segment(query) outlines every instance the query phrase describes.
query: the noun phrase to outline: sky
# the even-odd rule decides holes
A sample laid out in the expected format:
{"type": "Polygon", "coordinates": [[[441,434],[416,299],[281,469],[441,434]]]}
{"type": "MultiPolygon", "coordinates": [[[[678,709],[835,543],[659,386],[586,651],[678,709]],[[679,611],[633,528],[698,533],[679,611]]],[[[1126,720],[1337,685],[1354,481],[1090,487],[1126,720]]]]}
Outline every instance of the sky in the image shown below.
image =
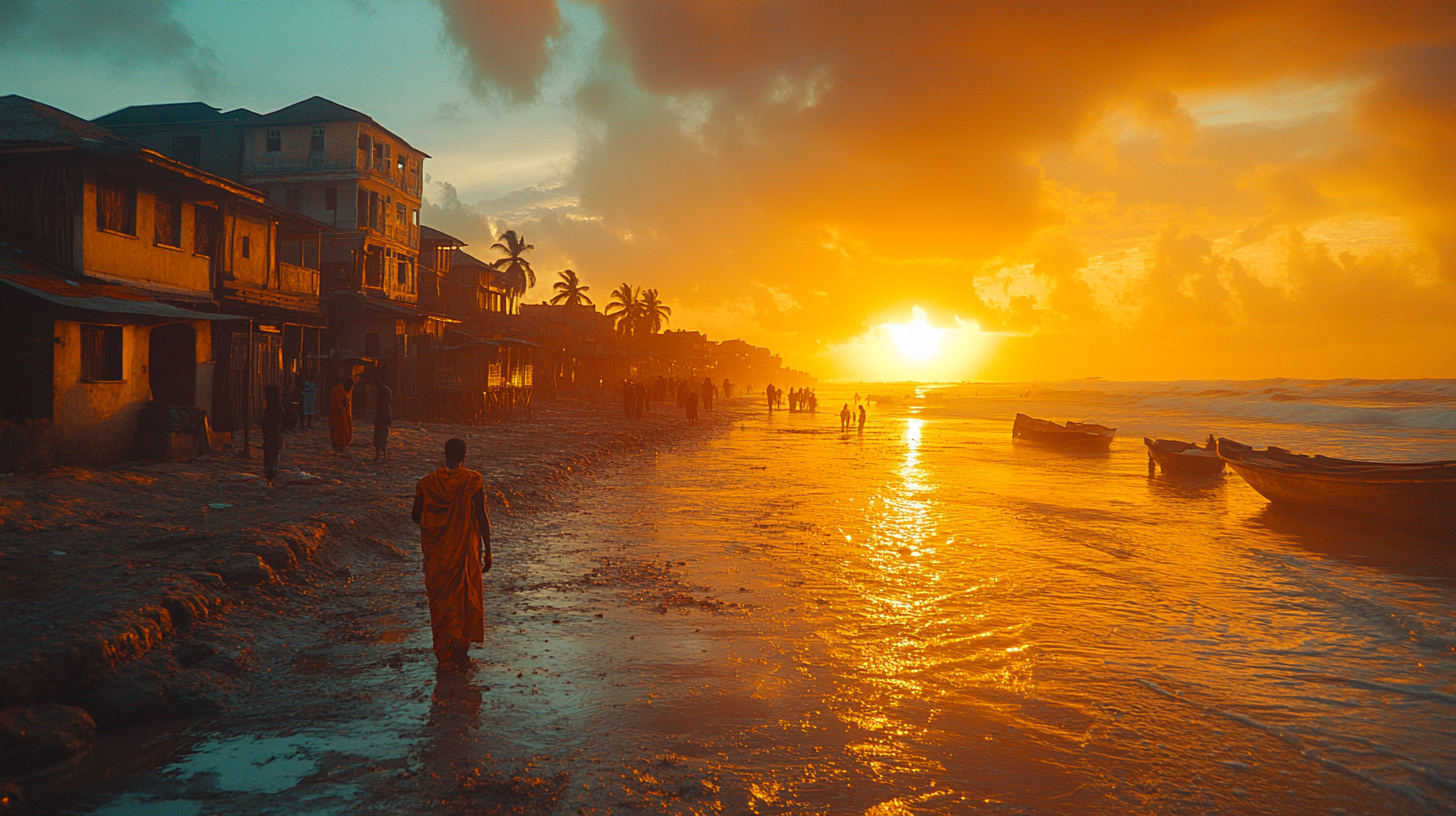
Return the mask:
{"type": "Polygon", "coordinates": [[[620,283],[658,289],[673,310],[671,326],[771,346],[790,365],[829,379],[1017,380],[1456,376],[1456,4],[1445,2],[966,2],[551,0],[306,0],[302,2],[17,0],[0,5],[0,93],[19,93],[90,119],[128,105],[193,100],[266,112],[317,94],[359,109],[430,155],[423,221],[465,239],[482,258],[499,232],[514,228],[530,241],[539,283],[526,300],[546,299],[558,271],[575,269],[601,305],[620,283]]]}

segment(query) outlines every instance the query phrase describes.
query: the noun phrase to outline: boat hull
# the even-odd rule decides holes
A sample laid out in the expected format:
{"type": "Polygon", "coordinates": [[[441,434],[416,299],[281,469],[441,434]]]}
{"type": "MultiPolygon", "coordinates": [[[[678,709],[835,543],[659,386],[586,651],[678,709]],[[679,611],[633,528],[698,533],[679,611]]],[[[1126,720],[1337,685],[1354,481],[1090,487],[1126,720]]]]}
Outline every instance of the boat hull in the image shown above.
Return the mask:
{"type": "Polygon", "coordinates": [[[1456,538],[1456,469],[1449,465],[1391,465],[1384,469],[1370,463],[1351,463],[1353,472],[1304,472],[1289,466],[1272,466],[1226,446],[1226,440],[1219,440],[1219,453],[1226,463],[1260,494],[1276,505],[1342,515],[1349,514],[1377,521],[1397,528],[1445,539],[1456,538]]]}
{"type": "MultiPolygon", "coordinates": [[[[1165,441],[1143,438],[1151,459],[1161,470],[1170,475],[1205,477],[1217,476],[1223,472],[1225,465],[1222,459],[1215,455],[1191,454],[1179,451],[1170,450],[1166,444],[1158,444],[1165,441]]],[[[1186,443],[1177,443],[1186,445],[1188,450],[1202,450],[1186,443]]]]}
{"type": "Polygon", "coordinates": [[[1018,413],[1013,426],[1013,439],[1052,448],[1086,452],[1109,452],[1115,429],[1092,425],[1082,426],[1099,430],[1081,430],[1076,427],[1080,423],[1070,423],[1074,428],[1063,427],[1048,421],[1037,419],[1018,413]]]}

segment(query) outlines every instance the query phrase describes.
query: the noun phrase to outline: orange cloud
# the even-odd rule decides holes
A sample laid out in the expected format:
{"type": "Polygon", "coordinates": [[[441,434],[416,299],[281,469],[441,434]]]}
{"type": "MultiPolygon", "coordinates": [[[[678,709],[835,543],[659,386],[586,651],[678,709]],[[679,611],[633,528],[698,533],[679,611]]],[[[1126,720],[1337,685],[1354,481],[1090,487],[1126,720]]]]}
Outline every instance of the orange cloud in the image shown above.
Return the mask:
{"type": "MultiPolygon", "coordinates": [[[[791,365],[845,375],[843,360],[829,352],[883,323],[907,320],[915,304],[946,329],[958,318],[1013,336],[989,370],[997,376],[1186,376],[1178,354],[1196,349],[1205,376],[1305,375],[1345,360],[1352,375],[1456,374],[1456,356],[1425,355],[1421,365],[1382,363],[1382,354],[1349,353],[1350,342],[1456,341],[1449,284],[1456,279],[1456,63],[1456,14],[1449,3],[1006,3],[900,4],[784,1],[663,4],[641,0],[603,0],[571,8],[601,18],[601,55],[573,97],[582,122],[580,150],[566,184],[571,204],[527,214],[512,226],[530,234],[546,265],[567,261],[587,279],[640,281],[752,341],[772,343],[791,365]],[[1328,88],[1316,103],[1287,113],[1260,102],[1328,88]],[[1231,99],[1216,117],[1182,103],[1185,96],[1231,99]],[[1360,223],[1404,224],[1376,242],[1360,223]]],[[[522,98],[542,71],[554,25],[538,6],[511,35],[447,2],[452,37],[466,49],[477,78],[522,98]],[[504,36],[526,41],[517,52],[499,49],[504,36]]],[[[501,211],[488,204],[472,210],[487,221],[501,211]]]]}

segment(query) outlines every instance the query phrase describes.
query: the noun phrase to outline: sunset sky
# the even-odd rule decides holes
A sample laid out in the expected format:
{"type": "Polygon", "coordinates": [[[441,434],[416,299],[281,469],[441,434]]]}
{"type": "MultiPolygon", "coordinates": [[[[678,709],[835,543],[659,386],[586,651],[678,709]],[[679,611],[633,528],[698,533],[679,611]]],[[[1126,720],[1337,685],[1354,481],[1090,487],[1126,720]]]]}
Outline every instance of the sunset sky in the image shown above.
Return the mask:
{"type": "Polygon", "coordinates": [[[541,283],[527,301],[545,298],[557,270],[574,268],[602,303],[620,282],[657,287],[674,310],[671,325],[771,346],[789,364],[826,378],[1027,380],[1095,376],[1122,379],[1456,376],[1456,2],[946,2],[522,2],[376,1],[107,3],[49,0],[0,4],[0,93],[18,93],[90,118],[133,104],[187,101],[266,112],[316,94],[364,111],[430,155],[425,222],[468,240],[479,255],[507,227],[527,236],[541,283]]]}

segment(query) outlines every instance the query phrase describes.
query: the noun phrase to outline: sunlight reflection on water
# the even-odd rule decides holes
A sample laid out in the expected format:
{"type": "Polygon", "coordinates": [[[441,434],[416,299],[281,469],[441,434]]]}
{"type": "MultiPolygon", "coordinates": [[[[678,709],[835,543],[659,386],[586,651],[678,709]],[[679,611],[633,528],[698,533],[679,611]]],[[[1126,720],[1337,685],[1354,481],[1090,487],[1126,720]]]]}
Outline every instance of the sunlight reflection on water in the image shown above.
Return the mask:
{"type": "MultiPolygon", "coordinates": [[[[1200,485],[1147,476],[1141,435],[1202,439],[1209,432],[1335,453],[1367,453],[1373,436],[1402,451],[1432,458],[1456,455],[1456,435],[1443,429],[1325,427],[1242,417],[1228,421],[1174,409],[1140,407],[1137,394],[1052,399],[1038,406],[1005,394],[970,399],[966,387],[872,409],[865,435],[807,432],[838,421],[830,415],[749,416],[733,434],[704,448],[662,457],[650,474],[622,474],[617,517],[655,519],[658,530],[635,538],[631,549],[686,559],[694,580],[725,594],[742,585],[754,594],[746,623],[730,614],[662,621],[662,627],[701,626],[734,667],[735,679],[689,710],[670,705],[676,687],[704,670],[688,660],[647,681],[666,698],[653,707],[674,712],[670,727],[716,768],[728,802],[737,788],[763,813],[810,809],[960,812],[972,801],[985,808],[1111,812],[1146,809],[1446,811],[1456,779],[1456,752],[1447,736],[1456,719],[1450,559],[1424,559],[1426,543],[1386,532],[1282,522],[1236,475],[1200,485]],[[1103,419],[1122,427],[1110,456],[1073,456],[1010,444],[1009,418],[1024,406],[1057,419],[1103,419]],[[745,688],[761,689],[774,677],[773,707],[783,724],[725,733],[713,710],[740,710],[745,688]],[[1388,563],[1362,558],[1373,550],[1395,555],[1388,563]]],[[[634,731],[646,739],[666,722],[649,716],[634,731]]],[[[826,405],[850,398],[824,389],[826,405]]]]}

